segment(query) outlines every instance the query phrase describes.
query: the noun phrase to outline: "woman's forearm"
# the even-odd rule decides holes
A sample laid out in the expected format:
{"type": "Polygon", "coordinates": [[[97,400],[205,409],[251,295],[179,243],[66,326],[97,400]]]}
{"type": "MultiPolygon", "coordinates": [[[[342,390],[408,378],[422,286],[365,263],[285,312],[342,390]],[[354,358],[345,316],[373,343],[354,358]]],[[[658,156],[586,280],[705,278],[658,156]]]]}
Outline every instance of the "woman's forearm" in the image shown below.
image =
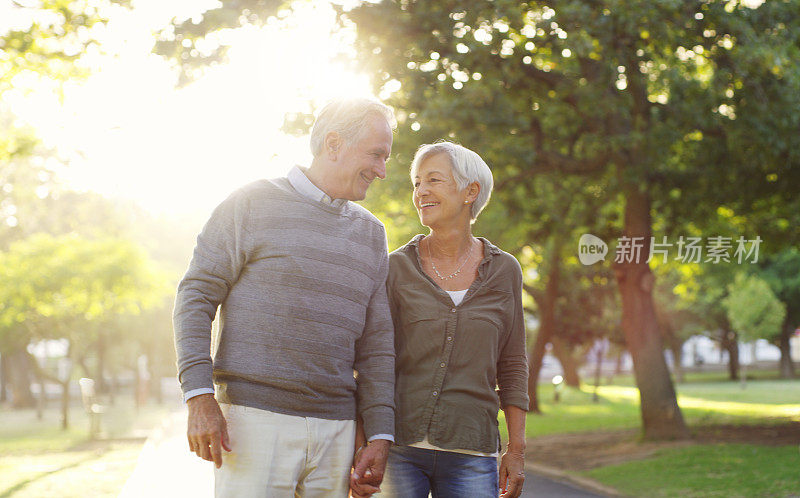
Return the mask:
{"type": "Polygon", "coordinates": [[[508,452],[524,454],[526,444],[525,437],[525,432],[526,412],[517,406],[509,405],[503,408],[504,412],[509,436],[508,447],[508,452]]]}

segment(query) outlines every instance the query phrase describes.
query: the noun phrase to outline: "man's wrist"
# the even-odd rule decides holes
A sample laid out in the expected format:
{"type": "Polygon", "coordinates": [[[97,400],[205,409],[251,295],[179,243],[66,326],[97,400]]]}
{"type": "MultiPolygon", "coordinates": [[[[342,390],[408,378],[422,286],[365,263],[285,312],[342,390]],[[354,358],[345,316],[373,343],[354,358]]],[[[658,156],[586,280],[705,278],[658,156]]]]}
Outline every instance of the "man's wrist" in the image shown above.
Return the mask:
{"type": "Polygon", "coordinates": [[[190,398],[186,402],[187,406],[190,410],[200,404],[204,403],[208,400],[213,400],[215,403],[216,401],[213,393],[202,393],[204,394],[199,394],[190,398]]]}

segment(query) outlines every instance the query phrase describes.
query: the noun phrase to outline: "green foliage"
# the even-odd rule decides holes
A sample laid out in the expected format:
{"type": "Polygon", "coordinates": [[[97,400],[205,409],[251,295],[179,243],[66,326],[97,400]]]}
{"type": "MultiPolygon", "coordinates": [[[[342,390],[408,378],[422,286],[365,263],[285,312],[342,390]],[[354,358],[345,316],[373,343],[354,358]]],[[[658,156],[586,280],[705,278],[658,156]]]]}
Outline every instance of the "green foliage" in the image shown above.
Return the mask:
{"type": "Polygon", "coordinates": [[[786,307],[775,295],[767,282],[755,275],[737,274],[733,283],[728,288],[729,295],[723,301],[727,316],[733,328],[742,339],[749,342],[761,338],[770,338],[779,333],[786,314],[786,307]]]}
{"type": "Polygon", "coordinates": [[[12,244],[8,251],[0,253],[0,273],[4,285],[0,289],[0,347],[8,348],[36,340],[65,338],[83,350],[94,341],[96,329],[118,315],[138,315],[140,311],[158,303],[167,292],[163,275],[159,274],[138,247],[127,241],[113,238],[91,240],[76,235],[56,236],[39,234],[12,244]]]}
{"type": "MultiPolygon", "coordinates": [[[[6,8],[12,15],[0,29],[0,104],[7,90],[25,91],[27,87],[15,84],[18,76],[47,78],[56,92],[65,80],[87,76],[88,72],[77,63],[89,46],[97,45],[95,29],[106,23],[104,12],[112,6],[128,6],[129,0],[72,1],[58,0],[44,0],[37,2],[21,2],[14,0],[6,8]]],[[[11,241],[20,239],[40,231],[64,232],[63,226],[54,227],[52,212],[60,190],[48,163],[52,161],[61,162],[54,151],[43,148],[32,129],[18,125],[14,116],[3,110],[0,114],[0,249],[6,249],[11,241]]],[[[75,205],[62,199],[58,207],[75,205]]]]}
{"type": "Polygon", "coordinates": [[[290,12],[288,8],[290,2],[283,0],[220,0],[216,6],[188,19],[173,19],[172,23],[159,33],[157,42],[154,47],[155,52],[170,59],[175,62],[180,72],[180,84],[185,84],[199,77],[204,67],[211,66],[225,60],[228,47],[218,35],[226,30],[235,29],[249,26],[260,27],[267,23],[277,22],[279,18],[285,18],[290,12]]]}
{"type": "Polygon", "coordinates": [[[107,21],[100,11],[111,4],[128,5],[130,0],[110,0],[101,2],[54,0],[42,0],[38,2],[23,2],[12,0],[9,7],[19,18],[27,20],[27,25],[17,26],[0,33],[0,50],[4,55],[0,59],[0,94],[12,87],[12,81],[19,74],[30,72],[56,79],[62,79],[85,76],[87,71],[74,64],[90,45],[96,44],[92,28],[107,21]]]}
{"type": "Polygon", "coordinates": [[[766,259],[758,275],[769,283],[770,287],[777,297],[786,307],[786,316],[791,327],[800,326],[800,251],[796,248],[788,248],[766,259]]]}
{"type": "MultiPolygon", "coordinates": [[[[12,0],[6,9],[13,15],[0,28],[0,103],[8,90],[27,90],[24,86],[15,85],[18,76],[48,78],[57,92],[63,81],[88,75],[88,70],[77,63],[90,46],[97,45],[95,28],[108,22],[102,12],[112,6],[128,6],[129,0],[72,1],[60,0],[43,0],[36,2],[24,2],[12,0]]],[[[0,248],[7,247],[9,242],[35,232],[18,226],[16,218],[22,204],[27,207],[47,195],[53,183],[51,171],[44,165],[47,160],[56,158],[54,152],[43,148],[32,130],[16,124],[13,116],[4,110],[0,115],[0,214],[0,248]]],[[[24,215],[34,215],[32,211],[24,215]]]]}

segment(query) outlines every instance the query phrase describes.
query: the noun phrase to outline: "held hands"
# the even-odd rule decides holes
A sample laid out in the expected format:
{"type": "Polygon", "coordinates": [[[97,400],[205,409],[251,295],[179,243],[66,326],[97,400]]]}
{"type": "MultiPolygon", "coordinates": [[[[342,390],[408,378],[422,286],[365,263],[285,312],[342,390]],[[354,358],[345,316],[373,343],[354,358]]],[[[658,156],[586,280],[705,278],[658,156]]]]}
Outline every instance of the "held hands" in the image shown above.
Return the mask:
{"type": "Polygon", "coordinates": [[[391,442],[387,440],[380,439],[376,439],[363,446],[357,450],[354,456],[354,465],[350,481],[351,495],[355,498],[366,498],[380,491],[379,487],[383,479],[389,449],[391,442]]]}
{"type": "Polygon", "coordinates": [[[525,478],[524,473],[524,451],[508,449],[502,456],[499,471],[499,487],[502,493],[500,498],[515,498],[519,497],[522,491],[525,478]]]}
{"type": "Polygon", "coordinates": [[[205,460],[214,462],[218,469],[222,464],[222,455],[221,448],[229,452],[231,451],[227,428],[227,424],[216,400],[212,394],[204,394],[188,399],[187,404],[189,411],[187,437],[190,450],[205,460]]]}

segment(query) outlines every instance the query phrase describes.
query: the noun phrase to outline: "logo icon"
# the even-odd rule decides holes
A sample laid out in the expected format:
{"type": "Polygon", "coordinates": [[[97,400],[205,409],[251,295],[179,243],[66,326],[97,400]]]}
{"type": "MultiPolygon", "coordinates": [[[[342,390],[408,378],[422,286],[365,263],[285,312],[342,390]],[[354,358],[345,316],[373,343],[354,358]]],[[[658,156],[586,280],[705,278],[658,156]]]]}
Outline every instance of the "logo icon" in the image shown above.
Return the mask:
{"type": "Polygon", "coordinates": [[[579,260],[584,265],[591,265],[601,260],[604,260],[608,252],[608,246],[603,240],[591,234],[583,234],[579,240],[579,260]]]}

